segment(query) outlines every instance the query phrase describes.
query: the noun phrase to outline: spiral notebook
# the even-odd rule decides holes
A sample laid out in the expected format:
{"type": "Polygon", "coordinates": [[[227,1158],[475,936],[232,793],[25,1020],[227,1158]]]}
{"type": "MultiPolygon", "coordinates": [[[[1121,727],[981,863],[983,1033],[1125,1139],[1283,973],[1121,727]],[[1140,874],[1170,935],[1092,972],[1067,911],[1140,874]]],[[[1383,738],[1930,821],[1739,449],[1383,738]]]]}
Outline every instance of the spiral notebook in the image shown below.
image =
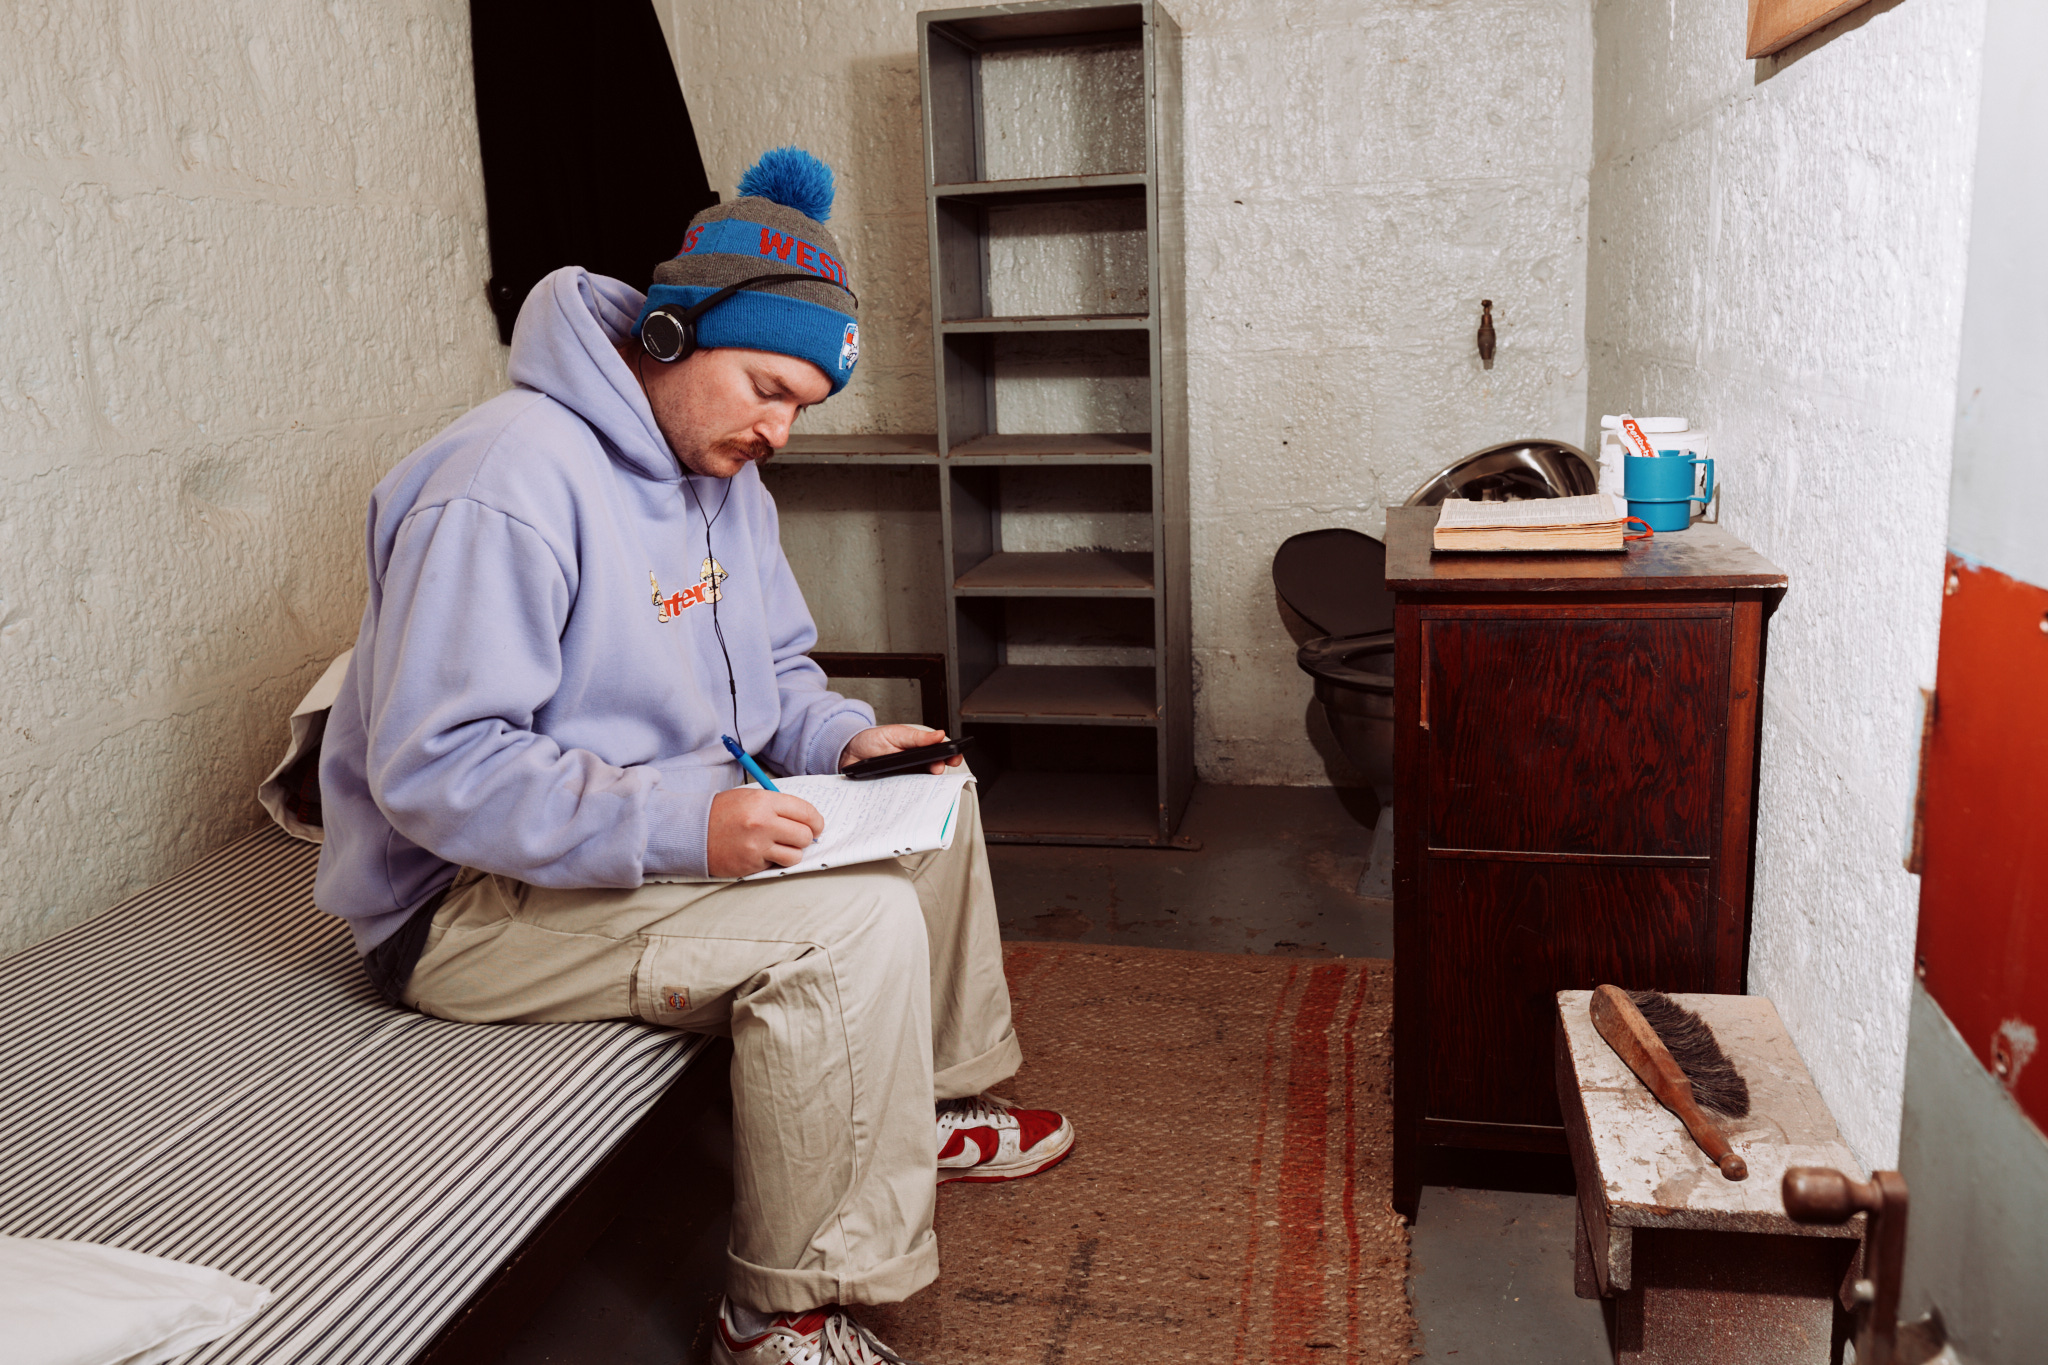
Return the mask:
{"type": "MultiPolygon", "coordinates": [[[[781,792],[808,800],[819,812],[825,823],[824,833],[809,846],[803,859],[793,866],[768,869],[739,880],[763,880],[948,848],[956,831],[961,792],[973,778],[964,771],[941,774],[913,773],[856,783],[838,775],[798,776],[776,780],[781,792]]],[[[648,882],[698,882],[730,879],[650,876],[648,882]]]]}

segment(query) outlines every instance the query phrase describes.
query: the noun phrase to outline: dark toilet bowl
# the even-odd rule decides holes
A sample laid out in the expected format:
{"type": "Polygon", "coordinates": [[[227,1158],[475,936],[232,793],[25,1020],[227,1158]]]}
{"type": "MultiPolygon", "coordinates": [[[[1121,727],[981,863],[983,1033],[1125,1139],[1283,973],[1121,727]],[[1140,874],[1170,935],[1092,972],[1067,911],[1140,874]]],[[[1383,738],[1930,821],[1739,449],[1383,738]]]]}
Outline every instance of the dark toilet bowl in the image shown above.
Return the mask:
{"type": "Polygon", "coordinates": [[[1393,633],[1389,631],[1346,637],[1320,637],[1299,647],[1296,663],[1314,679],[1314,694],[1344,754],[1359,768],[1383,804],[1392,801],[1394,733],[1393,633]]]}
{"type": "Polygon", "coordinates": [[[1342,751],[1367,779],[1383,804],[1391,801],[1393,778],[1393,600],[1385,585],[1385,551],[1380,540],[1343,528],[1329,528],[1292,536],[1277,550],[1271,570],[1281,600],[1321,635],[1300,646],[1296,663],[1314,679],[1316,698],[1342,751]]]}

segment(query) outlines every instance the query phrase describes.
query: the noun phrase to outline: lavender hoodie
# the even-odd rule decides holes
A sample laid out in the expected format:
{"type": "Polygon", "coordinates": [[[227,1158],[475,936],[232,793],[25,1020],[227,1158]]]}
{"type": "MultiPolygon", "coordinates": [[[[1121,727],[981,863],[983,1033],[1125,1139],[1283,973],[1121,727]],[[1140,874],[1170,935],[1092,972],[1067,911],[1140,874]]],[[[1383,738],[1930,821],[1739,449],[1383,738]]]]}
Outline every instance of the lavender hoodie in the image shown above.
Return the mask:
{"type": "Polygon", "coordinates": [[[319,907],[350,920],[361,952],[384,940],[465,865],[551,887],[634,887],[653,874],[705,876],[710,800],[741,779],[719,736],[733,728],[727,677],[702,576],[708,549],[700,498],[723,579],[717,613],[737,683],[740,742],[785,773],[832,772],[848,740],[874,722],[870,708],[832,693],[808,655],[817,633],[780,547],[775,506],[752,465],[727,481],[693,475],[686,488],[637,382],[612,346],[628,334],[643,297],[624,283],[565,267],[537,284],[517,320],[508,369],[515,387],[469,412],[400,463],[373,491],[367,521],[369,596],[354,655],[325,732],[320,774],[325,830],[314,894],[319,907]]]}

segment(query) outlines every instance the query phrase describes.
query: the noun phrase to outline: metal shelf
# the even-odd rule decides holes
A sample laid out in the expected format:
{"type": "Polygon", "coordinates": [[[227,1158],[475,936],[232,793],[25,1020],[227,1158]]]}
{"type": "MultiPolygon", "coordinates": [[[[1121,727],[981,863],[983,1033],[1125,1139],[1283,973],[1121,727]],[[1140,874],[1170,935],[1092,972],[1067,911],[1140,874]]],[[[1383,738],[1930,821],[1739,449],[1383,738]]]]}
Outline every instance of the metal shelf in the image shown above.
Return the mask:
{"type": "Polygon", "coordinates": [[[1159,794],[1151,775],[1040,772],[1011,770],[981,788],[979,799],[985,837],[992,842],[1049,842],[1118,846],[1158,844],[1162,825],[1159,794]]]}
{"type": "Polygon", "coordinates": [[[932,197],[984,207],[1001,207],[1046,202],[1070,202],[1102,198],[1142,198],[1146,189],[1146,177],[1141,173],[1049,177],[934,185],[929,187],[932,197]]]}
{"type": "Polygon", "coordinates": [[[826,464],[899,465],[935,465],[938,461],[938,443],[936,435],[793,435],[784,448],[774,456],[771,465],[826,464]]]}
{"type": "Polygon", "coordinates": [[[1025,434],[993,433],[968,438],[950,447],[947,459],[962,463],[1017,464],[1054,463],[1091,464],[1151,464],[1154,443],[1148,433],[1103,433],[1025,434]]]}
{"type": "Polygon", "coordinates": [[[1063,723],[1155,724],[1159,716],[1155,696],[1155,670],[1148,667],[1032,665],[1000,665],[960,703],[962,721],[1052,722],[1063,723]]]}
{"type": "Polygon", "coordinates": [[[997,552],[956,578],[954,588],[959,595],[1056,597],[1067,596],[1149,597],[1154,590],[1153,557],[1149,552],[1085,551],[1047,552],[997,552]]]}
{"type": "Polygon", "coordinates": [[[980,51],[1081,42],[1121,41],[1134,42],[1142,40],[1146,6],[1133,3],[1115,4],[1077,3],[1073,0],[1053,0],[1049,3],[1027,4],[1008,3],[960,10],[932,11],[920,16],[925,22],[944,31],[949,38],[980,51]]]}
{"type": "MultiPolygon", "coordinates": [[[[1150,435],[1143,433],[1013,434],[998,433],[970,438],[955,446],[945,458],[966,463],[1053,464],[1149,464],[1153,455],[1150,435]]],[[[802,464],[933,465],[941,462],[935,435],[870,435],[793,435],[785,447],[774,456],[769,466],[802,464]]]]}
{"type": "Polygon", "coordinates": [[[948,335],[1100,331],[1121,332],[1149,330],[1151,314],[1147,313],[1087,314],[958,318],[942,320],[939,326],[948,335]]]}

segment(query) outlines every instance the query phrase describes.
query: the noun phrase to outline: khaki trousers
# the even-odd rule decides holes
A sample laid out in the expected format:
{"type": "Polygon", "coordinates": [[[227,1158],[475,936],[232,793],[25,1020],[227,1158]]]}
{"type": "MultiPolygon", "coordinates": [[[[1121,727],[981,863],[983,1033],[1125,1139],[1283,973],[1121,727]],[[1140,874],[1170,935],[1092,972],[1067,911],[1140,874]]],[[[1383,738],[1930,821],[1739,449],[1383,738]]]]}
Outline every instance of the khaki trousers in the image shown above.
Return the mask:
{"type": "Polygon", "coordinates": [[[997,918],[973,786],[967,787],[952,848],[896,860],[758,882],[650,884],[630,890],[544,888],[464,868],[436,914],[405,999],[426,1013],[454,1020],[531,1022],[625,1018],[732,1037],[735,1163],[728,1292],[762,1313],[902,1300],[936,1278],[934,1100],[975,1095],[1013,1075],[1021,1062],[1002,965],[997,918]]]}

